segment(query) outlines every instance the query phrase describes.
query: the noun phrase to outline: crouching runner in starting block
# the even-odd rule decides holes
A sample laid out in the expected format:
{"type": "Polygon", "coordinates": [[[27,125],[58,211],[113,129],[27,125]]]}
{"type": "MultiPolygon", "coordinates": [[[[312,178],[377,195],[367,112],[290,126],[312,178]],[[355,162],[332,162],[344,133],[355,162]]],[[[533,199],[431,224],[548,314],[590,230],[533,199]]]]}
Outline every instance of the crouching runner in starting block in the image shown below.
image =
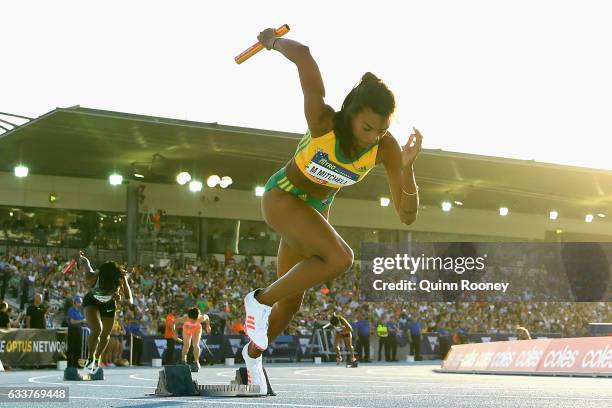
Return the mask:
{"type": "Polygon", "coordinates": [[[338,365],[342,362],[342,358],[340,348],[340,342],[343,341],[346,349],[349,354],[346,365],[348,367],[357,367],[358,363],[356,359],[352,342],[352,328],[349,322],[341,315],[334,312],[331,317],[329,323],[322,328],[326,328],[331,326],[334,330],[334,347],[336,354],[336,364],[338,365]]]}
{"type": "Polygon", "coordinates": [[[202,324],[205,325],[206,334],[210,336],[211,330],[209,315],[201,314],[199,308],[195,307],[188,310],[188,314],[176,320],[176,323],[182,324],[182,342],[181,363],[187,364],[187,356],[191,347],[193,347],[194,365],[192,370],[197,372],[200,368],[200,364],[199,360],[201,351],[200,346],[200,341],[202,333],[202,324]]]}

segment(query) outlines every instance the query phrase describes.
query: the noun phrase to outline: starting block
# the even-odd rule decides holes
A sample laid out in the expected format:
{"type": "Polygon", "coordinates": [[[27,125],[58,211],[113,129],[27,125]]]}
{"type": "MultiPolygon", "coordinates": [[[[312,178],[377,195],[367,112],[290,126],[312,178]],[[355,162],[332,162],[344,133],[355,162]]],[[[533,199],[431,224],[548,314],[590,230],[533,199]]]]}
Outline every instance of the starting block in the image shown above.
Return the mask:
{"type": "MultiPolygon", "coordinates": [[[[206,385],[201,385],[192,379],[190,367],[186,365],[178,365],[174,366],[165,366],[159,373],[158,384],[154,396],[193,396],[198,395],[208,397],[260,397],[260,385],[247,385],[247,372],[245,367],[236,370],[236,375],[229,385],[218,384],[206,385]]],[[[267,396],[275,396],[276,394],[272,389],[267,374],[264,368],[264,373],[268,389],[267,396]]]]}
{"type": "MultiPolygon", "coordinates": [[[[231,381],[230,385],[247,385],[247,372],[246,367],[240,367],[236,372],[235,379],[231,381]]],[[[277,394],[273,391],[270,383],[268,377],[268,376],[266,371],[264,367],[264,374],[266,379],[267,387],[267,396],[276,396],[277,394]]]]}
{"type": "Polygon", "coordinates": [[[208,397],[255,397],[260,396],[260,385],[243,385],[231,384],[229,385],[198,385],[197,389],[200,395],[208,397]]]}
{"type": "Polygon", "coordinates": [[[79,374],[77,367],[67,367],[64,371],[64,381],[95,381],[104,380],[104,373],[102,368],[99,368],[96,373],[92,375],[88,374],[79,374]]]}

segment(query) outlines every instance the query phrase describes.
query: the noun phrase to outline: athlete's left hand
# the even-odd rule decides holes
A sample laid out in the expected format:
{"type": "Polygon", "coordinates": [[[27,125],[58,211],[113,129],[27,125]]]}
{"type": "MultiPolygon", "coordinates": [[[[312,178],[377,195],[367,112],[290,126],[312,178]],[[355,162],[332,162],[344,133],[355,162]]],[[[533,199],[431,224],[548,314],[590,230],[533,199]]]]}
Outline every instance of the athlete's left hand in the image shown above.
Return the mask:
{"type": "Polygon", "coordinates": [[[403,146],[402,151],[402,164],[403,168],[411,167],[421,150],[422,141],[423,137],[419,131],[419,130],[413,127],[413,133],[409,137],[407,143],[403,146]]]}

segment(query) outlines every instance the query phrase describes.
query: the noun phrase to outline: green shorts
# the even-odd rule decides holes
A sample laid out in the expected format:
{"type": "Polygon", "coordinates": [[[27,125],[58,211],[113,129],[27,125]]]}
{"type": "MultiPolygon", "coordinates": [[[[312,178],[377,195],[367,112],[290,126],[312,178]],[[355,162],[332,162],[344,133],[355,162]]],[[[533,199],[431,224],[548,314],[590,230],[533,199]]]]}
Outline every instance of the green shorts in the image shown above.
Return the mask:
{"type": "Polygon", "coordinates": [[[335,192],[327,198],[323,200],[318,199],[299,189],[290,182],[286,176],[284,166],[268,179],[265,185],[265,191],[267,191],[277,187],[301,199],[314,209],[321,213],[331,204],[337,192],[335,192]]]}

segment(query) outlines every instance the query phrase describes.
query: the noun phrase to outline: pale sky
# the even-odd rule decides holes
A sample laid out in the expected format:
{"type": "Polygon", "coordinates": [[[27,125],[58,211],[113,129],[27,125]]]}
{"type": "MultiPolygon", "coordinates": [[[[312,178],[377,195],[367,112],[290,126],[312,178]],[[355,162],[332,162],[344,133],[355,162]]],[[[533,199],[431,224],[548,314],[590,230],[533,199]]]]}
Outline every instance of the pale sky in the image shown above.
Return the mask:
{"type": "Polygon", "coordinates": [[[287,37],[308,45],[321,70],[327,92],[326,102],[338,110],[345,96],[367,70],[382,78],[395,94],[398,107],[391,131],[403,145],[413,125],[424,135],[423,148],[612,169],[610,154],[612,141],[612,1],[568,1],[428,1],[312,1],[47,1],[4,0],[0,3],[2,55],[0,70],[0,111],[36,117],[58,107],[80,106],[107,110],[300,133],[306,130],[299,79],[295,66],[278,52],[263,51],[241,65],[235,64],[234,57],[256,41],[259,31],[287,23],[291,29],[287,37]]]}

